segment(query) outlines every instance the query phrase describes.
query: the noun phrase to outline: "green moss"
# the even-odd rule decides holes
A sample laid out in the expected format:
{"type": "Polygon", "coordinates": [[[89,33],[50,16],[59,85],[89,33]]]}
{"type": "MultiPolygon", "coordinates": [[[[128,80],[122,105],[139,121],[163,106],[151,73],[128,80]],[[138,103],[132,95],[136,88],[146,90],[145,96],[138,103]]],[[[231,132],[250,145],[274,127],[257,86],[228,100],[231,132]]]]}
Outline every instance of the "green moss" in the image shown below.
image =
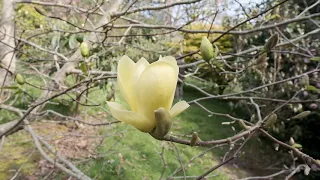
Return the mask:
{"type": "Polygon", "coordinates": [[[32,148],[31,140],[29,136],[26,135],[26,132],[21,131],[19,132],[6,138],[5,144],[4,144],[0,154],[0,179],[8,179],[14,175],[18,169],[22,166],[19,176],[31,175],[37,168],[37,162],[38,162],[40,158],[40,154],[32,148]]]}

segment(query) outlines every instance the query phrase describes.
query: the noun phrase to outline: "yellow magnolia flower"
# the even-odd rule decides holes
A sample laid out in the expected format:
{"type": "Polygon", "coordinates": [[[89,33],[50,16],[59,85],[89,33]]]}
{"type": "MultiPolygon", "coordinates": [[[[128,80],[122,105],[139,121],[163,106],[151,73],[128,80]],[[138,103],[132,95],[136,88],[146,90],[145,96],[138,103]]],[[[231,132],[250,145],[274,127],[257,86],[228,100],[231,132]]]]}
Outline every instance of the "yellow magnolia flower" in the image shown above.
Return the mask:
{"type": "Polygon", "coordinates": [[[131,125],[144,132],[151,132],[156,126],[155,111],[162,107],[169,112],[171,119],[189,107],[189,104],[185,101],[181,101],[177,103],[172,107],[173,100],[178,78],[179,68],[174,57],[170,56],[162,57],[156,62],[149,64],[146,59],[142,58],[136,63],[127,56],[123,56],[119,61],[118,66],[117,82],[121,93],[124,99],[130,107],[130,110],[125,109],[122,105],[114,102],[108,102],[108,105],[114,118],[131,125]]]}

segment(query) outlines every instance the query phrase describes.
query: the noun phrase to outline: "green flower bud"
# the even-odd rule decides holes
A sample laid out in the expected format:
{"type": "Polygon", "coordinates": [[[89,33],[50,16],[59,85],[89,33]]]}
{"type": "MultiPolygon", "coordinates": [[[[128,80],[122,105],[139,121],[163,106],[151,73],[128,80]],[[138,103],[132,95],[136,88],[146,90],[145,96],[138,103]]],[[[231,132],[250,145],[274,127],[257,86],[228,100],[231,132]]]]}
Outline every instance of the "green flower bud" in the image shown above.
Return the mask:
{"type": "Polygon", "coordinates": [[[89,53],[90,51],[88,43],[84,42],[82,42],[80,46],[81,55],[84,57],[89,57],[89,53]]]}
{"type": "Polygon", "coordinates": [[[299,84],[303,86],[308,86],[309,84],[309,76],[307,75],[303,75],[300,80],[299,84]]]}
{"type": "Polygon", "coordinates": [[[270,52],[277,44],[279,39],[279,37],[278,33],[273,34],[270,38],[269,38],[264,47],[264,49],[266,52],[270,52]]]}
{"type": "Polygon", "coordinates": [[[152,132],[149,133],[155,138],[160,140],[164,138],[167,135],[171,128],[172,123],[170,114],[169,113],[166,109],[162,108],[160,108],[154,111],[154,112],[157,125],[152,132]]]}
{"type": "Polygon", "coordinates": [[[275,124],[277,120],[277,115],[273,113],[273,114],[270,115],[266,121],[263,127],[268,128],[275,124]]]}
{"type": "Polygon", "coordinates": [[[295,116],[290,119],[301,119],[306,117],[311,114],[311,111],[304,111],[295,116]]]}
{"type": "Polygon", "coordinates": [[[25,81],[22,75],[20,74],[16,74],[16,82],[17,80],[18,84],[22,85],[26,82],[25,81]]]}
{"type": "Polygon", "coordinates": [[[84,74],[88,74],[88,67],[85,62],[81,62],[79,65],[80,69],[84,74]]]}
{"type": "Polygon", "coordinates": [[[193,146],[198,142],[202,140],[200,139],[197,132],[195,132],[192,134],[192,138],[190,142],[190,145],[193,146]]]}
{"type": "Polygon", "coordinates": [[[209,61],[214,57],[213,47],[211,43],[207,38],[208,37],[203,36],[205,37],[202,37],[202,39],[200,47],[201,54],[203,59],[208,62],[209,61]]]}
{"type": "Polygon", "coordinates": [[[243,129],[247,130],[251,128],[251,126],[247,126],[244,122],[243,120],[238,120],[239,124],[243,129]]]}

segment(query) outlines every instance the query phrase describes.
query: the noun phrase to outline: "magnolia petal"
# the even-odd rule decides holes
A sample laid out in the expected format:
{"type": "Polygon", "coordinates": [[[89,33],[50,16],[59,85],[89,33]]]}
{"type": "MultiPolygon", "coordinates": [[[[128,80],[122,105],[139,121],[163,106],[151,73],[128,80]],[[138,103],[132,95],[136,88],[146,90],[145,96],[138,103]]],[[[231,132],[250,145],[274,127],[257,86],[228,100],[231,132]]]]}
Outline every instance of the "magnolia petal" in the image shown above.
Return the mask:
{"type": "Polygon", "coordinates": [[[182,112],[190,106],[186,101],[180,101],[177,103],[171,108],[169,114],[170,112],[171,118],[172,118],[176,116],[182,112]]]}
{"type": "Polygon", "coordinates": [[[139,114],[143,115],[145,117],[155,123],[154,110],[158,109],[162,107],[168,110],[170,109],[172,104],[178,76],[175,69],[171,63],[167,61],[158,61],[151,64],[144,70],[139,79],[138,84],[136,87],[137,97],[137,102],[139,102],[137,105],[139,114]]]}
{"type": "Polygon", "coordinates": [[[168,56],[162,57],[160,55],[159,61],[165,61],[170,62],[172,66],[173,66],[176,71],[177,75],[179,72],[179,67],[178,67],[176,59],[172,56],[168,56]]]}
{"type": "MultiPolygon", "coordinates": [[[[177,64],[177,59],[176,61],[175,57],[171,56],[167,56],[161,57],[160,55],[159,60],[160,61],[164,61],[170,63],[175,70],[176,72],[177,79],[178,81],[179,69],[179,68],[177,64]]],[[[173,100],[174,98],[174,93],[170,99],[171,103],[173,100]]],[[[170,108],[172,105],[172,103],[171,104],[170,108]]]]}
{"type": "Polygon", "coordinates": [[[134,82],[132,83],[137,83],[139,79],[140,76],[145,69],[150,65],[148,61],[145,58],[141,58],[136,64],[136,66],[133,79],[134,82]]]}
{"type": "Polygon", "coordinates": [[[143,132],[150,132],[155,128],[156,124],[151,121],[149,121],[140,115],[135,112],[126,110],[122,105],[114,102],[108,102],[108,105],[111,113],[114,118],[118,120],[131,125],[143,132]]]}
{"type": "Polygon", "coordinates": [[[164,57],[160,56],[159,59],[159,61],[166,60],[164,61],[168,61],[174,64],[178,64],[177,63],[176,59],[172,56],[166,56],[164,57]]]}
{"type": "Polygon", "coordinates": [[[125,55],[119,60],[118,65],[118,71],[117,80],[119,88],[119,89],[124,99],[130,107],[132,111],[136,109],[134,89],[133,86],[133,82],[132,80],[136,70],[136,64],[127,56],[125,55]]]}

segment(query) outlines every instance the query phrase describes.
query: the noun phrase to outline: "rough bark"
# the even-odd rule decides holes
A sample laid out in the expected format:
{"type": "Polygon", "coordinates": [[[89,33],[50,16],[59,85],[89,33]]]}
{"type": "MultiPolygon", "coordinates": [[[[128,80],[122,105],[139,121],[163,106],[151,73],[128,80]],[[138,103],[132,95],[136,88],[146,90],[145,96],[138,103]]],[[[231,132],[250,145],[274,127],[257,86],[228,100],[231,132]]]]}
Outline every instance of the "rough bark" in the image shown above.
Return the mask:
{"type": "MultiPolygon", "coordinates": [[[[182,83],[184,79],[185,72],[184,72],[186,68],[183,68],[179,67],[179,81],[177,82],[177,86],[175,92],[175,99],[182,99],[183,97],[183,83],[182,83]]],[[[181,60],[177,60],[177,63],[179,66],[185,64],[185,63],[184,59],[179,59],[181,60]]],[[[183,53],[183,47],[181,43],[180,44],[180,55],[184,54],[183,53]]]]}
{"type": "MultiPolygon", "coordinates": [[[[0,26],[0,64],[1,62],[0,71],[0,87],[6,86],[6,85],[10,84],[13,78],[13,73],[15,72],[16,66],[15,48],[14,31],[14,17],[15,13],[14,8],[14,0],[3,0],[2,5],[2,12],[0,26]]],[[[8,95],[8,91],[1,89],[0,92],[0,103],[1,103],[6,99],[8,95]]]]}

